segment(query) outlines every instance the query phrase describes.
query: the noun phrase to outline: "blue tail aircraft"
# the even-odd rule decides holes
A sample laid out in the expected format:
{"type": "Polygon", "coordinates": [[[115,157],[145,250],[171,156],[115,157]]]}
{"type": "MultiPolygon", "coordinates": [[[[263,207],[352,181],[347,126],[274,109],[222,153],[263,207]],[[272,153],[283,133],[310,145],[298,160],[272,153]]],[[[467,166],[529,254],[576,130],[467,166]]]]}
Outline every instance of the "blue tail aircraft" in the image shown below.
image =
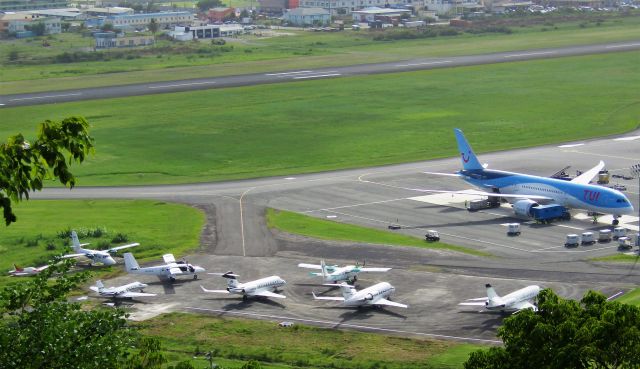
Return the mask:
{"type": "MultiPolygon", "coordinates": [[[[582,209],[591,212],[613,215],[613,224],[618,225],[620,215],[630,214],[634,212],[632,204],[620,191],[602,186],[590,184],[591,180],[604,168],[604,162],[600,161],[598,165],[570,181],[511,172],[486,169],[486,165],[482,166],[460,129],[454,130],[460,153],[463,169],[454,174],[446,175],[459,177],[471,184],[483,190],[475,192],[464,191],[465,194],[474,194],[504,198],[512,204],[517,215],[526,215],[532,207],[536,206],[540,203],[561,205],[567,208],[582,209]]],[[[443,191],[419,190],[425,192],[437,192],[456,193],[460,191],[443,191]]],[[[445,174],[427,172],[429,174],[445,174]]]]}

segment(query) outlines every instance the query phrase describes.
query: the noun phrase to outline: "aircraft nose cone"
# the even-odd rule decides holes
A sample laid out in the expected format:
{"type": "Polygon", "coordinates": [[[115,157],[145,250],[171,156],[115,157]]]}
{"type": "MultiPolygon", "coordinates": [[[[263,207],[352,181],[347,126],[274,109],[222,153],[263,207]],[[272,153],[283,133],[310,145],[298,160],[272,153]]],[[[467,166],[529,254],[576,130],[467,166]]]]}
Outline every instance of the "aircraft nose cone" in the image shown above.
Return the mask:
{"type": "Polygon", "coordinates": [[[196,272],[205,272],[205,269],[202,267],[196,266],[198,267],[195,267],[196,272]]]}
{"type": "Polygon", "coordinates": [[[109,257],[104,259],[103,260],[103,264],[108,265],[115,265],[116,263],[116,262],[113,258],[109,257]]]}

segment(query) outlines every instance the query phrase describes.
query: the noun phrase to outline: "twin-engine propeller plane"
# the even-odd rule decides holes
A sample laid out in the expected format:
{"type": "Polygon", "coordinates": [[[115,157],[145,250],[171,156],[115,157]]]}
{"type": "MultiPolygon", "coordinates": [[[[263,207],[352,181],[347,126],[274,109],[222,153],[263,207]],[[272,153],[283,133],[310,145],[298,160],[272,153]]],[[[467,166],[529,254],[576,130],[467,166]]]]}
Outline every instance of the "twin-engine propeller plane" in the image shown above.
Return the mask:
{"type": "Polygon", "coordinates": [[[491,311],[514,312],[518,312],[524,309],[533,309],[533,311],[537,311],[537,307],[531,302],[540,292],[540,287],[536,285],[531,285],[513,292],[502,297],[497,294],[495,290],[490,284],[486,284],[487,297],[471,299],[459,304],[465,306],[482,306],[487,310],[491,311]]]}
{"type": "Polygon", "coordinates": [[[97,263],[101,263],[105,265],[115,265],[116,262],[111,255],[122,249],[138,246],[140,243],[134,243],[115,247],[105,250],[97,250],[85,249],[82,247],[90,244],[88,243],[80,244],[76,231],[71,231],[72,247],[75,253],[62,256],[62,258],[71,258],[83,256],[91,260],[91,265],[97,263]]]}
{"type": "Polygon", "coordinates": [[[101,280],[98,280],[95,286],[91,286],[90,289],[95,292],[97,292],[100,297],[104,297],[116,299],[122,299],[126,298],[131,299],[138,297],[147,297],[156,296],[156,294],[148,293],[143,292],[144,288],[148,287],[148,285],[136,281],[125,285],[112,287],[105,287],[101,280]]]}
{"type": "Polygon", "coordinates": [[[14,265],[14,270],[9,271],[10,276],[20,277],[21,276],[30,276],[35,275],[41,272],[50,266],[51,265],[46,265],[39,267],[21,267],[15,264],[14,265]]]}
{"type": "MultiPolygon", "coordinates": [[[[408,305],[390,301],[389,298],[395,291],[395,287],[387,282],[382,282],[357,292],[355,287],[346,283],[342,283],[338,285],[341,289],[343,297],[335,297],[317,296],[314,291],[312,293],[315,300],[341,301],[343,306],[350,307],[375,306],[391,306],[395,307],[408,308],[408,305]]],[[[333,286],[331,283],[329,286],[333,286]]]]}
{"type": "Polygon", "coordinates": [[[581,209],[589,212],[614,215],[612,225],[618,225],[620,216],[634,213],[633,206],[623,193],[615,189],[589,184],[592,180],[604,167],[604,162],[600,161],[598,165],[569,181],[558,179],[497,170],[486,169],[487,165],[482,165],[465,138],[461,130],[454,130],[460,153],[463,169],[455,173],[444,173],[424,172],[430,174],[445,175],[459,177],[484,191],[449,191],[414,189],[423,192],[448,193],[460,193],[503,198],[510,202],[518,215],[527,215],[530,209],[542,203],[547,204],[557,204],[568,208],[581,209]]]}
{"type": "Polygon", "coordinates": [[[312,269],[318,269],[322,272],[310,272],[309,274],[313,276],[322,276],[324,283],[335,283],[345,281],[353,283],[357,280],[357,275],[361,272],[387,272],[392,268],[380,268],[364,267],[364,262],[362,266],[356,265],[350,265],[342,267],[335,265],[326,265],[324,260],[322,260],[320,265],[302,263],[298,264],[298,267],[312,269]]]}
{"type": "MultiPolygon", "coordinates": [[[[227,290],[210,290],[200,286],[203,291],[209,293],[218,293],[237,294],[242,295],[243,300],[245,301],[250,297],[286,298],[286,296],[276,293],[280,287],[283,287],[287,282],[278,276],[272,276],[244,283],[239,283],[237,279],[239,276],[230,271],[220,275],[227,280],[227,290]]],[[[213,275],[218,273],[209,273],[213,275]]]]}
{"type": "Polygon", "coordinates": [[[179,276],[192,275],[194,280],[198,278],[197,273],[205,272],[204,268],[190,264],[185,261],[176,261],[173,254],[167,254],[163,255],[164,265],[145,267],[140,267],[135,258],[131,253],[125,253],[124,255],[125,267],[126,271],[132,274],[155,275],[162,278],[167,278],[172,281],[175,281],[176,277],[179,276]]]}

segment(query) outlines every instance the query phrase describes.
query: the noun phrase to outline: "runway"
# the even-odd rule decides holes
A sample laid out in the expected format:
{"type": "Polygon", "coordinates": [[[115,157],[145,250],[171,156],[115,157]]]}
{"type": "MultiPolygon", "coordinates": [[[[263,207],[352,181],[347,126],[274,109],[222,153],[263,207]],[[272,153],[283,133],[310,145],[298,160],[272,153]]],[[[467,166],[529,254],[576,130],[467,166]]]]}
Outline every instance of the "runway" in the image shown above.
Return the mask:
{"type": "Polygon", "coordinates": [[[640,50],[640,40],[632,41],[604,44],[576,46],[548,49],[536,49],[477,55],[440,58],[418,59],[396,62],[357,65],[309,70],[298,70],[251,74],[220,77],[133,84],[93,88],[64,90],[22,94],[0,95],[0,108],[47,104],[122,97],[212,89],[310,80],[315,79],[332,78],[423,70],[530,60],[575,56],[605,53],[640,50]]]}
{"type": "MultiPolygon", "coordinates": [[[[218,315],[242,313],[259,319],[304,321],[310,324],[386,332],[390,334],[443,337],[465,341],[496,340],[496,330],[503,318],[499,315],[479,313],[456,305],[466,299],[484,296],[484,283],[492,283],[499,293],[507,293],[530,284],[551,287],[561,296],[578,299],[587,289],[596,289],[610,296],[633,289],[640,280],[640,272],[635,263],[601,263],[590,259],[619,252],[615,243],[564,248],[566,234],[608,228],[607,219],[596,225],[576,211],[571,221],[542,225],[515,218],[509,207],[472,213],[465,211],[462,197],[433,196],[411,190],[416,188],[463,190],[470,187],[456,178],[431,176],[423,171],[453,172],[460,167],[459,157],[441,160],[294,176],[227,182],[168,186],[108,187],[81,187],[71,190],[56,188],[34,194],[33,198],[146,198],[180,202],[198,206],[206,212],[208,223],[203,233],[201,251],[189,259],[213,272],[231,271],[241,275],[240,281],[276,274],[287,280],[284,301],[254,301],[246,303],[235,297],[204,295],[198,287],[224,288],[224,281],[214,276],[203,276],[203,281],[182,281],[173,286],[155,283],[149,291],[163,294],[155,300],[135,304],[133,313],[143,317],[166,311],[197,311],[218,315]],[[403,226],[395,232],[421,237],[430,229],[438,229],[444,242],[487,252],[492,257],[480,257],[453,251],[315,240],[268,230],[263,216],[267,207],[295,211],[320,218],[387,230],[389,223],[403,226]],[[361,289],[379,281],[388,281],[396,287],[395,301],[409,304],[411,308],[358,311],[338,309],[325,302],[317,303],[310,297],[311,291],[322,292],[326,289],[296,266],[299,262],[318,263],[322,257],[331,263],[346,264],[366,260],[367,265],[393,267],[389,273],[365,275],[359,281],[361,289]],[[522,221],[522,236],[507,237],[505,223],[522,221]]],[[[620,136],[478,155],[481,161],[492,168],[549,176],[568,164],[570,171],[591,169],[602,158],[611,174],[628,174],[630,166],[640,161],[640,130],[620,136]]],[[[614,180],[628,188],[626,194],[638,210],[638,181],[614,180]]],[[[630,216],[622,219],[623,226],[632,231],[638,227],[638,218],[630,216]]],[[[122,276],[108,283],[119,284],[134,280],[133,276],[122,276]]]]}

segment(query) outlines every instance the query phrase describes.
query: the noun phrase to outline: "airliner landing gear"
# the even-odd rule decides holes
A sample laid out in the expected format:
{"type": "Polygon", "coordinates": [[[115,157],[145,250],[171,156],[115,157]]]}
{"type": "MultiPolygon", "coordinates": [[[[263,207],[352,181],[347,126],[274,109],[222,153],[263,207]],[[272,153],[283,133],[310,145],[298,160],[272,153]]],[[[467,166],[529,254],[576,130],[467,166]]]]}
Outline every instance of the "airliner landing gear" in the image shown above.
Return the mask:
{"type": "Polygon", "coordinates": [[[612,225],[617,226],[619,223],[619,219],[618,221],[619,216],[615,215],[613,215],[613,218],[612,225]]]}
{"type": "Polygon", "coordinates": [[[194,274],[193,279],[196,280],[198,279],[198,275],[196,274],[194,274]]]}

